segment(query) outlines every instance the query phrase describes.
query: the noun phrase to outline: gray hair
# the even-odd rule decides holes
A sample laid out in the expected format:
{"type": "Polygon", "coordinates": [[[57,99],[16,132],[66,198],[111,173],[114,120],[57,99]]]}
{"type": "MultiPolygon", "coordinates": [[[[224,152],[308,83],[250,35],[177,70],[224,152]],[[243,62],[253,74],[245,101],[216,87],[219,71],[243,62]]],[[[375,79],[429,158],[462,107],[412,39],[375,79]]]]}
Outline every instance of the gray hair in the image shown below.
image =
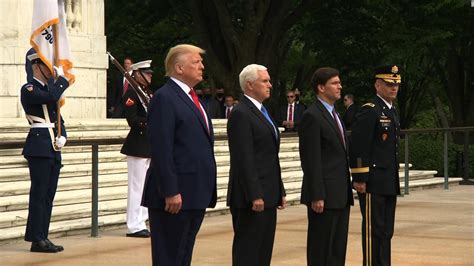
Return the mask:
{"type": "Polygon", "coordinates": [[[247,81],[253,82],[254,81],[258,79],[258,71],[264,71],[268,69],[265,66],[256,64],[250,64],[243,68],[243,69],[239,75],[239,81],[241,89],[245,92],[245,85],[247,81]]]}

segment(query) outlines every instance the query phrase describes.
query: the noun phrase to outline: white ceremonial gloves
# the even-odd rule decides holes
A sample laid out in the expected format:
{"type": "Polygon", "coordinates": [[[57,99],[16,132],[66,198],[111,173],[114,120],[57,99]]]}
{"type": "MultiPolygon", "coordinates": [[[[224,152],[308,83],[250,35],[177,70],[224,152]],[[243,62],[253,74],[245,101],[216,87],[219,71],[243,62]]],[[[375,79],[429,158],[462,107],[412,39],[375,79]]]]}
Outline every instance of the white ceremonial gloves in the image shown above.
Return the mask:
{"type": "Polygon", "coordinates": [[[64,71],[62,66],[56,67],[58,66],[53,66],[53,67],[55,74],[56,77],[63,76],[64,78],[64,71]]]}
{"type": "Polygon", "coordinates": [[[58,148],[60,148],[64,147],[64,146],[66,143],[66,138],[63,136],[59,136],[61,137],[56,137],[55,139],[55,143],[58,148]]]}

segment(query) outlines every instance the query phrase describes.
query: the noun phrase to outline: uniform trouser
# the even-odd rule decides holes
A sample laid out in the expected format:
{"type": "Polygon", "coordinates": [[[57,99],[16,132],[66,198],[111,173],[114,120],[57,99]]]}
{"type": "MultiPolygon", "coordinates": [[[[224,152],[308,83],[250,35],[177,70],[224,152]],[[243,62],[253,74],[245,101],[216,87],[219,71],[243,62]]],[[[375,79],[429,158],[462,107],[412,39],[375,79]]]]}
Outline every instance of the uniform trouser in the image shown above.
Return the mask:
{"type": "Polygon", "coordinates": [[[48,238],[48,234],[54,198],[56,192],[61,164],[60,158],[32,157],[27,157],[31,183],[29,198],[29,207],[27,223],[25,235],[25,240],[31,242],[36,242],[48,238]]]}
{"type": "Polygon", "coordinates": [[[339,265],[344,266],[346,255],[348,233],[350,206],[340,209],[324,209],[323,213],[316,213],[308,205],[308,223],[307,246],[307,264],[312,266],[319,265],[323,266],[330,265],[339,265]]]}
{"type": "Polygon", "coordinates": [[[381,195],[369,193],[362,194],[358,193],[359,200],[362,216],[362,234],[363,256],[363,265],[391,265],[391,241],[394,231],[394,227],[396,203],[396,195],[381,195]]]}
{"type": "Polygon", "coordinates": [[[249,208],[231,208],[232,220],[233,224],[234,234],[232,250],[232,265],[237,266],[269,266],[271,261],[276,227],[276,208],[266,209],[261,212],[257,212],[253,211],[249,208]]]}
{"type": "Polygon", "coordinates": [[[148,213],[147,208],[141,206],[141,202],[145,180],[147,170],[149,166],[150,162],[150,158],[143,158],[131,156],[127,156],[128,176],[128,187],[127,210],[126,217],[127,229],[128,233],[134,233],[142,230],[147,229],[145,221],[148,219],[148,213]]]}

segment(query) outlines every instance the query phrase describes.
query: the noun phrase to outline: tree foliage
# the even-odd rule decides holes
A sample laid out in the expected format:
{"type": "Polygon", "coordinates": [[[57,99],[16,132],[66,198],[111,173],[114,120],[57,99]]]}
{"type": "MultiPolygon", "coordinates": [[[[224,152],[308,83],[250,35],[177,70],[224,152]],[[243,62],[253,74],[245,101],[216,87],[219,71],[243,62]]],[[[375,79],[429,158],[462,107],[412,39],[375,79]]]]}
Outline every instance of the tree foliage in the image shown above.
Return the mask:
{"type": "Polygon", "coordinates": [[[198,45],[205,49],[206,81],[205,86],[224,87],[227,93],[238,94],[238,74],[246,64],[259,63],[268,67],[274,87],[271,105],[275,107],[286,100],[284,90],[298,88],[303,94],[303,99],[310,103],[314,98],[310,84],[311,75],[317,67],[330,66],[340,69],[344,93],[352,93],[362,102],[371,99],[374,93],[373,69],[380,64],[395,64],[401,67],[403,81],[398,99],[398,105],[403,129],[413,126],[424,117],[421,113],[430,112],[441,116],[446,109],[450,113],[446,116],[453,126],[474,125],[474,91],[472,39],[474,24],[473,10],[467,1],[451,0],[422,0],[418,1],[400,0],[358,0],[346,1],[288,0],[282,1],[260,0],[226,0],[140,1],[106,0],[106,32],[108,39],[108,48],[118,59],[130,54],[136,60],[153,59],[155,70],[154,84],[162,84],[163,62],[167,49],[176,44],[186,42],[198,45]]]}

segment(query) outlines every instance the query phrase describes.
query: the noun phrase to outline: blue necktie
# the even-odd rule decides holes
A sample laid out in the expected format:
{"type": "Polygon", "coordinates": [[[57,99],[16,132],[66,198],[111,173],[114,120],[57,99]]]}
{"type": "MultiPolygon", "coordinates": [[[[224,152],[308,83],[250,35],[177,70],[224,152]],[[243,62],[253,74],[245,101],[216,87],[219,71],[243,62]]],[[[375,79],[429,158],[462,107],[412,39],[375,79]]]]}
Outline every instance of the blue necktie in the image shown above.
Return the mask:
{"type": "Polygon", "coordinates": [[[271,118],[270,117],[265,107],[262,104],[261,108],[261,112],[262,112],[264,116],[267,120],[272,126],[274,130],[275,137],[276,139],[278,135],[277,134],[276,129],[271,118]]]}

